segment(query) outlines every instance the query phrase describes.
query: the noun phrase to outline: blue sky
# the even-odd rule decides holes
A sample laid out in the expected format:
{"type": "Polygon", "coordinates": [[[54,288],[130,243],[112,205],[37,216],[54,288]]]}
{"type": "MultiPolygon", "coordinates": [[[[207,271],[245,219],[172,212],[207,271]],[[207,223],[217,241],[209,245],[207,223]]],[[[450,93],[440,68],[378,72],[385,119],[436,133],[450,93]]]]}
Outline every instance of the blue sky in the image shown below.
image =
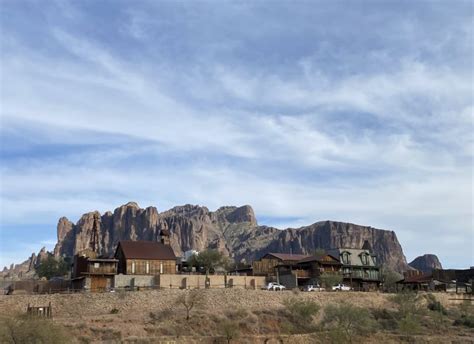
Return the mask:
{"type": "Polygon", "coordinates": [[[252,204],[260,223],[282,227],[306,225],[326,218],[395,230],[409,260],[423,253],[436,253],[447,268],[474,265],[473,204],[473,5],[467,1],[193,1],[25,1],[1,0],[1,75],[0,217],[1,239],[0,266],[24,260],[30,253],[55,242],[57,219],[63,215],[76,222],[82,213],[96,209],[104,212],[132,200],[143,206],[155,205],[160,212],[176,205],[188,203],[206,205],[212,210],[222,205],[252,204]]]}

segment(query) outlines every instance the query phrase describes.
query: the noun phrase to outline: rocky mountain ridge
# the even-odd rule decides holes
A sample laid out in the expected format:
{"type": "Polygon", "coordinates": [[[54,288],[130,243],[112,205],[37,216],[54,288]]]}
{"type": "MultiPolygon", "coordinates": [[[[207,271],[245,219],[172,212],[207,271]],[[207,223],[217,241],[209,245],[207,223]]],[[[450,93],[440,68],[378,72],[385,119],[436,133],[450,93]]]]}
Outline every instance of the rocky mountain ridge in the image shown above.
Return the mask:
{"type": "Polygon", "coordinates": [[[282,230],[272,227],[258,225],[254,210],[248,205],[239,207],[231,206],[222,207],[213,212],[204,206],[190,205],[178,206],[160,213],[152,206],[142,209],[134,202],[130,202],[117,208],[112,212],[108,211],[101,215],[97,210],[83,215],[76,224],[63,217],[59,220],[57,230],[58,242],[54,250],[55,256],[70,256],[86,248],[90,248],[105,256],[112,256],[119,240],[159,240],[161,230],[169,230],[172,247],[178,257],[191,248],[196,250],[215,249],[231,256],[237,261],[252,261],[267,252],[289,252],[307,254],[319,248],[349,247],[359,248],[368,240],[381,263],[400,272],[408,269],[407,262],[397,238],[395,232],[347,223],[332,221],[324,221],[300,228],[290,228],[282,230]]]}
{"type": "Polygon", "coordinates": [[[413,261],[408,264],[411,267],[424,273],[431,273],[433,269],[442,269],[442,266],[437,256],[433,254],[424,254],[424,255],[416,257],[413,261]]]}

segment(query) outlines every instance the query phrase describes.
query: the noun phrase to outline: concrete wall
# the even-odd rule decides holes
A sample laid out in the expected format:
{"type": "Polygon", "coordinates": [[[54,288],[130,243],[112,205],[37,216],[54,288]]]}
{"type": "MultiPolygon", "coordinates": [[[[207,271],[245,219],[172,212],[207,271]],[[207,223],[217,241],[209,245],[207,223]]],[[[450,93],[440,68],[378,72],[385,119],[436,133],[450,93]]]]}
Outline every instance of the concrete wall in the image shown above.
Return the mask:
{"type": "Polygon", "coordinates": [[[155,287],[155,276],[147,275],[126,275],[120,274],[114,276],[114,288],[135,287],[155,287]]]}
{"type": "MultiPolygon", "coordinates": [[[[126,275],[120,274],[115,276],[114,283],[114,288],[135,287],[149,287],[188,289],[200,289],[206,287],[206,275],[164,274],[152,276],[144,275],[126,275]]],[[[227,276],[227,286],[230,288],[259,289],[265,286],[265,276],[227,276]]],[[[209,275],[209,288],[225,288],[225,275],[209,275]]]]}
{"type": "MultiPolygon", "coordinates": [[[[157,283],[160,288],[171,288],[190,289],[205,288],[206,282],[206,275],[187,275],[183,274],[179,275],[170,275],[165,274],[157,276],[157,283]]],[[[260,289],[265,285],[265,276],[227,276],[227,285],[229,288],[260,289]]],[[[209,275],[209,288],[225,288],[225,275],[209,275]]]]}

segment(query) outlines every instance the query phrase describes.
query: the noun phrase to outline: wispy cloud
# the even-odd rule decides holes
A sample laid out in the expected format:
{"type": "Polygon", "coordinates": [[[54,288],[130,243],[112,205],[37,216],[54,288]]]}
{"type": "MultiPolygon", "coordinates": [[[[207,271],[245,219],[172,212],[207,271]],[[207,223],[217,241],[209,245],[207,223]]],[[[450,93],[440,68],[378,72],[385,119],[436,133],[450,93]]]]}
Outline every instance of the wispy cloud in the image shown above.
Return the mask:
{"type": "MultiPolygon", "coordinates": [[[[408,16],[390,4],[370,6],[364,11],[350,3],[317,6],[302,2],[299,7],[279,2],[270,10],[257,4],[214,4],[203,2],[200,6],[144,1],[131,8],[126,1],[113,8],[96,4],[59,1],[40,7],[33,3],[8,3],[2,15],[1,102],[1,210],[2,242],[19,235],[7,228],[21,224],[30,228],[41,225],[43,236],[31,235],[31,243],[37,246],[53,237],[58,216],[67,215],[74,221],[84,212],[96,209],[104,211],[134,199],[144,206],[157,205],[160,210],[182,203],[196,203],[215,208],[224,204],[253,204],[257,214],[269,224],[295,226],[325,219],[342,220],[396,230],[409,258],[427,252],[437,253],[450,267],[470,264],[458,252],[474,252],[472,192],[473,127],[472,66],[472,17],[462,1],[449,8],[437,4],[429,9],[407,2],[408,16]],[[26,20],[24,6],[39,14],[26,20]],[[351,23],[359,23],[357,35],[351,23]]],[[[2,254],[0,264],[6,264],[9,258],[2,254]]]]}

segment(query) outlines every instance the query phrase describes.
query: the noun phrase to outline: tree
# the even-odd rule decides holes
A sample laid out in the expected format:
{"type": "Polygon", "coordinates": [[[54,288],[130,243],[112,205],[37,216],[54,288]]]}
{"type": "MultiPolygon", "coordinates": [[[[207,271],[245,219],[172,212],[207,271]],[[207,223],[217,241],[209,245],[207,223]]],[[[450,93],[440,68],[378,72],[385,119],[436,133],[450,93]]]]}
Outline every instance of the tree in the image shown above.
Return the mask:
{"type": "Polygon", "coordinates": [[[329,304],[325,309],[325,313],[323,322],[331,329],[336,328],[339,333],[345,336],[346,341],[352,342],[352,337],[357,334],[359,335],[363,335],[374,330],[375,322],[367,309],[351,305],[351,304],[342,303],[337,305],[329,304]]]}
{"type": "Polygon", "coordinates": [[[403,276],[397,272],[387,268],[383,268],[381,272],[383,283],[383,290],[387,292],[396,292],[397,290],[397,285],[396,283],[402,280],[403,280],[403,276]]]}
{"type": "Polygon", "coordinates": [[[206,287],[208,287],[208,277],[211,270],[215,270],[218,266],[222,266],[223,261],[224,257],[222,253],[216,250],[206,250],[196,255],[192,255],[188,261],[189,265],[194,266],[198,268],[202,268],[205,270],[206,278],[206,287]]]}
{"type": "Polygon", "coordinates": [[[323,248],[322,248],[319,247],[315,249],[312,253],[312,255],[317,256],[324,255],[326,254],[326,250],[323,248]]]}
{"type": "Polygon", "coordinates": [[[181,305],[185,308],[186,312],[186,320],[190,320],[190,313],[193,308],[201,303],[201,296],[196,289],[191,291],[186,291],[177,299],[176,304],[181,305]]]}
{"type": "Polygon", "coordinates": [[[319,279],[321,283],[326,289],[327,290],[331,290],[332,286],[333,286],[342,282],[343,280],[343,276],[339,273],[331,273],[327,272],[320,275],[319,279]]]}
{"type": "Polygon", "coordinates": [[[42,260],[36,269],[36,271],[39,277],[44,277],[50,280],[52,277],[56,277],[60,276],[61,277],[67,274],[69,270],[69,266],[68,262],[64,259],[60,257],[61,258],[56,258],[52,255],[48,255],[47,259],[42,260]]]}

